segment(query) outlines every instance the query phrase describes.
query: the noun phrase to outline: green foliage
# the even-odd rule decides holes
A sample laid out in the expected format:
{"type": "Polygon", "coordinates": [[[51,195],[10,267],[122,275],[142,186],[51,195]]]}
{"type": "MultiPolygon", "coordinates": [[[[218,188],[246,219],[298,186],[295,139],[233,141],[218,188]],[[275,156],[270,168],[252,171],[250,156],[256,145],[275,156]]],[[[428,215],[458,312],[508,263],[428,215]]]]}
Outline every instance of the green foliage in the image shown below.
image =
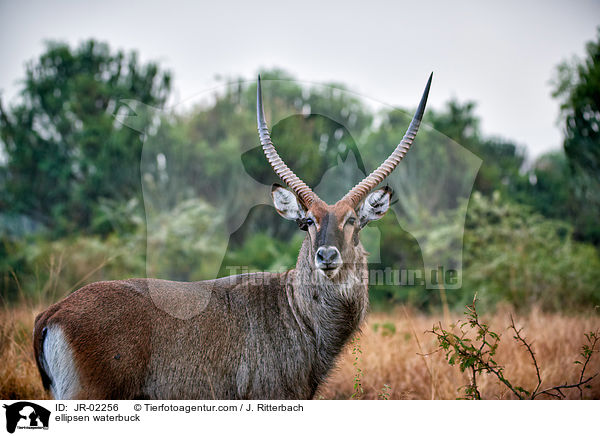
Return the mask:
{"type": "Polygon", "coordinates": [[[442,111],[429,109],[425,121],[431,123],[432,127],[446,135],[481,158],[483,162],[476,179],[474,189],[486,195],[490,195],[495,191],[509,192],[513,190],[516,184],[522,183],[523,177],[519,171],[525,159],[524,149],[507,140],[492,138],[484,138],[480,131],[480,121],[475,112],[476,104],[471,101],[461,103],[455,100],[450,100],[442,111]]]}
{"type": "Polygon", "coordinates": [[[2,290],[1,298],[5,301],[11,301],[17,296],[34,300],[56,301],[71,292],[88,283],[103,280],[112,280],[117,277],[145,276],[145,259],[143,252],[145,241],[144,235],[131,235],[127,237],[113,235],[107,238],[101,238],[97,236],[79,236],[50,241],[41,236],[30,237],[25,240],[11,241],[7,239],[2,240],[5,245],[10,244],[9,255],[2,258],[0,281],[2,290]]]}
{"type": "Polygon", "coordinates": [[[477,290],[487,308],[499,301],[506,301],[517,307],[529,307],[532,303],[548,310],[578,309],[600,304],[600,291],[597,286],[600,279],[600,257],[595,247],[573,241],[571,227],[563,222],[546,219],[522,206],[503,201],[497,193],[489,199],[477,193],[470,200],[464,239],[464,289],[477,290]]]}
{"type": "Polygon", "coordinates": [[[563,151],[545,153],[537,159],[530,170],[528,180],[522,179],[511,193],[510,197],[520,204],[528,205],[536,212],[547,218],[556,219],[572,223],[577,220],[579,204],[572,194],[572,187],[571,172],[567,159],[563,151]]]}
{"type": "Polygon", "coordinates": [[[386,322],[384,323],[375,323],[373,324],[373,328],[375,332],[376,333],[380,331],[382,336],[393,336],[396,332],[396,328],[394,324],[390,322],[386,322]]]}
{"type": "Polygon", "coordinates": [[[115,122],[114,115],[125,108],[119,102],[124,99],[134,99],[144,104],[160,106],[164,103],[170,88],[170,74],[161,72],[155,63],[140,64],[136,53],[111,52],[106,44],[90,40],[73,49],[62,43],[49,43],[46,51],[35,61],[28,64],[22,92],[18,103],[6,109],[0,103],[0,137],[6,162],[0,169],[0,208],[6,214],[25,215],[59,235],[81,230],[107,234],[111,229],[98,216],[97,204],[98,200],[127,201],[140,195],[139,163],[142,144],[140,134],[115,122]],[[101,220],[99,228],[93,227],[101,220]]]}
{"type": "Polygon", "coordinates": [[[152,253],[152,257],[148,255],[147,270],[147,275],[151,277],[166,278],[173,280],[191,281],[200,279],[206,275],[206,271],[212,271],[218,268],[218,254],[221,250],[222,239],[211,230],[223,217],[212,206],[202,199],[190,199],[180,203],[172,210],[167,213],[161,213],[154,217],[147,235],[147,251],[152,253]],[[153,262],[154,259],[158,259],[157,263],[153,262]],[[180,260],[187,259],[186,263],[180,260]]]}
{"type": "Polygon", "coordinates": [[[362,354],[362,350],[360,344],[360,338],[361,337],[357,336],[352,339],[350,343],[352,348],[352,353],[354,357],[353,364],[355,370],[355,374],[353,380],[353,393],[351,396],[352,399],[360,399],[364,392],[362,385],[362,380],[363,372],[360,366],[360,355],[362,354]]]}
{"type": "MultiPolygon", "coordinates": [[[[65,292],[82,280],[150,275],[181,280],[201,279],[216,267],[221,275],[247,270],[280,271],[294,266],[303,235],[294,223],[283,220],[268,206],[255,206],[241,225],[231,219],[249,212],[244,196],[249,177],[266,186],[277,181],[257,142],[255,112],[256,85],[233,79],[209,100],[184,113],[161,113],[136,111],[138,128],[145,132],[143,149],[141,132],[122,126],[114,118],[133,113],[121,102],[132,99],[151,109],[163,105],[170,90],[170,76],[154,63],[141,64],[136,54],[110,50],[108,45],[89,40],[76,48],[53,42],[42,56],[27,66],[21,98],[8,107],[0,106],[0,276],[4,295],[15,297],[21,288],[34,294],[51,278],[56,292],[65,292]],[[229,231],[233,231],[222,264],[220,260],[229,231]],[[148,233],[142,207],[147,209],[148,233]]],[[[451,101],[440,109],[429,108],[424,121],[435,129],[422,128],[409,155],[389,179],[401,188],[418,186],[421,191],[400,191],[406,206],[396,217],[393,211],[369,227],[383,235],[378,269],[424,270],[424,249],[450,265],[457,250],[451,237],[461,228],[461,203],[453,190],[472,186],[464,163],[452,149],[457,143],[484,159],[468,209],[463,252],[463,291],[447,291],[448,302],[456,308],[477,289],[486,309],[503,300],[522,308],[537,304],[548,310],[575,309],[600,304],[598,250],[575,239],[595,242],[599,214],[592,197],[597,157],[596,103],[598,43],[588,45],[588,58],[573,67],[563,65],[556,95],[562,98],[567,136],[566,153],[550,153],[539,158],[529,172],[524,172],[524,150],[509,140],[483,137],[474,102],[451,101]],[[436,232],[428,232],[426,249],[419,245],[422,234],[398,222],[436,224],[436,232]],[[452,139],[444,142],[436,130],[452,139]]],[[[323,198],[333,201],[356,177],[329,171],[351,155],[364,173],[382,161],[403,134],[411,117],[402,110],[387,110],[376,114],[340,84],[302,86],[288,73],[275,69],[261,72],[272,134],[285,161],[311,186],[321,185],[323,198]]],[[[425,290],[423,286],[384,284],[370,286],[371,305],[380,309],[401,301],[422,309],[440,307],[440,293],[425,290]]],[[[382,325],[381,334],[394,334],[393,329],[382,325]]]]}
{"type": "Polygon", "coordinates": [[[388,384],[384,384],[384,385],[381,390],[382,391],[378,394],[378,398],[382,400],[389,400],[391,393],[391,388],[388,384]]]}
{"type": "Polygon", "coordinates": [[[296,233],[292,240],[288,242],[276,239],[264,232],[259,232],[249,236],[241,247],[228,250],[222,266],[221,275],[229,275],[233,273],[232,268],[237,268],[238,273],[242,271],[238,268],[242,268],[245,272],[252,271],[284,271],[295,267],[296,262],[304,234],[296,233]]]}
{"type": "Polygon", "coordinates": [[[553,96],[561,101],[561,115],[565,137],[564,148],[572,174],[572,192],[579,201],[576,228],[577,237],[600,245],[600,229],[597,224],[597,218],[600,214],[600,28],[598,28],[598,35],[595,41],[590,41],[586,46],[586,57],[582,59],[575,59],[571,62],[564,62],[558,66],[554,84],[553,96]]]}
{"type": "Polygon", "coordinates": [[[471,383],[462,387],[466,399],[482,399],[477,384],[477,376],[484,372],[494,374],[504,384],[512,390],[519,392],[524,390],[520,387],[513,387],[503,374],[503,367],[499,366],[494,359],[500,339],[499,335],[491,330],[487,324],[481,322],[476,311],[475,301],[464,311],[467,319],[458,326],[459,335],[443,329],[441,324],[434,326],[431,332],[436,335],[439,347],[445,352],[446,359],[450,365],[458,364],[461,372],[471,371],[471,383]],[[474,331],[475,339],[467,338],[468,329],[474,331]]]}
{"type": "Polygon", "coordinates": [[[434,326],[430,333],[435,334],[438,345],[438,349],[444,351],[447,362],[453,366],[457,364],[461,372],[468,372],[470,377],[470,383],[458,389],[464,391],[464,399],[481,399],[481,393],[478,386],[478,377],[483,374],[490,374],[495,377],[519,399],[534,399],[539,396],[546,395],[561,398],[565,397],[562,391],[566,389],[578,389],[583,399],[583,388],[589,388],[588,384],[597,374],[586,377],[585,372],[593,353],[598,351],[595,347],[600,340],[600,332],[585,333],[587,343],[583,345],[581,353],[582,361],[575,361],[576,365],[581,365],[580,377],[575,383],[556,386],[541,390],[542,380],[541,371],[530,343],[521,335],[522,329],[517,329],[512,318],[510,327],[514,333],[513,339],[525,347],[531,359],[536,371],[537,381],[535,388],[531,391],[510,382],[504,375],[504,367],[494,361],[501,338],[499,334],[491,330],[487,324],[481,321],[477,312],[475,298],[471,304],[467,306],[465,312],[466,320],[450,327],[456,329],[458,333],[443,328],[441,323],[434,326]]]}
{"type": "MultiPolygon", "coordinates": [[[[129,212],[134,218],[127,219],[126,208],[122,208],[122,220],[137,223],[132,231],[103,238],[98,236],[78,236],[49,241],[42,235],[22,240],[4,238],[2,247],[9,255],[0,257],[1,279],[7,285],[4,289],[5,293],[11,292],[11,285],[18,284],[20,291],[31,297],[47,298],[53,300],[90,282],[120,278],[149,276],[185,280],[194,280],[218,266],[209,263],[216,262],[214,253],[218,250],[219,239],[209,231],[214,222],[222,218],[202,199],[184,201],[169,214],[162,214],[155,217],[153,231],[147,234],[145,224],[140,221],[130,205],[129,212]],[[146,262],[145,249],[158,253],[159,263],[146,262]],[[185,263],[180,259],[189,259],[185,263]]],[[[12,296],[4,294],[5,299],[10,300],[12,296]]]]}

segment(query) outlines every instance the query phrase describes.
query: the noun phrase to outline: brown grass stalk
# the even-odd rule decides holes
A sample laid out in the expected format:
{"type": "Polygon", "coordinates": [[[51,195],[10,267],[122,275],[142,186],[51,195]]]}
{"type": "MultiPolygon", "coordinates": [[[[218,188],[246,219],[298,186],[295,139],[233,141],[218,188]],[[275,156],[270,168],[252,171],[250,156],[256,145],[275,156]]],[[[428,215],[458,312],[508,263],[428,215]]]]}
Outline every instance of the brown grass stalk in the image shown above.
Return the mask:
{"type": "MultiPolygon", "coordinates": [[[[360,357],[361,381],[364,390],[361,399],[377,399],[382,397],[382,388],[387,385],[385,396],[391,399],[431,399],[454,399],[460,396],[456,388],[469,382],[468,375],[447,364],[441,352],[430,354],[437,347],[434,335],[424,333],[444,315],[425,315],[399,307],[394,313],[372,313],[360,339],[362,353],[360,357]],[[376,332],[373,325],[377,324],[392,323],[395,327],[395,334],[376,332]]],[[[579,380],[582,366],[572,364],[580,355],[584,332],[597,330],[600,325],[600,316],[573,316],[545,313],[533,309],[528,315],[519,317],[519,322],[526,327],[528,339],[534,340],[535,357],[539,365],[543,386],[561,386],[567,380],[579,380]]],[[[22,303],[14,307],[0,308],[0,399],[46,399],[49,395],[43,390],[33,355],[31,337],[34,317],[44,306],[22,303]]],[[[539,382],[530,355],[521,343],[513,340],[506,328],[510,321],[508,309],[494,314],[486,314],[485,318],[492,330],[505,333],[498,349],[497,360],[505,363],[505,374],[507,378],[533,392],[539,382]]],[[[351,399],[356,369],[353,364],[356,357],[349,346],[343,353],[328,382],[321,387],[315,398],[334,399],[351,399]]],[[[481,373],[476,381],[484,399],[515,398],[512,394],[492,376],[481,373]]],[[[583,398],[600,399],[600,376],[588,381],[592,388],[583,390],[583,398]]],[[[596,355],[587,362],[587,374],[600,373],[600,357],[596,355]]],[[[569,399],[579,399],[581,394],[575,389],[561,391],[569,399]]],[[[452,314],[455,319],[461,318],[460,314],[452,314]]],[[[541,398],[555,398],[546,395],[541,398]]]]}

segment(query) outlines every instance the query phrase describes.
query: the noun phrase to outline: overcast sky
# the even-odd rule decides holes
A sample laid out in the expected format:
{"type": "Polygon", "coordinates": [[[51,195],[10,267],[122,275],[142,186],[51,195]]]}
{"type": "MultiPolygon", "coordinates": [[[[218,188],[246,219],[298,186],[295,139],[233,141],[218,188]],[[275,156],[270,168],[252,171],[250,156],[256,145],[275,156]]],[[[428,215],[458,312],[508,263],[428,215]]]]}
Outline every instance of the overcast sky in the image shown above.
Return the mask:
{"type": "Polygon", "coordinates": [[[183,2],[172,0],[163,2],[73,1],[0,1],[0,90],[4,101],[12,101],[19,89],[18,79],[23,77],[24,63],[42,53],[44,40],[55,39],[76,43],[91,37],[106,41],[113,47],[138,50],[143,60],[157,60],[174,73],[175,102],[191,98],[217,85],[216,76],[240,75],[252,80],[260,67],[282,67],[300,80],[310,82],[342,81],[352,90],[365,96],[397,107],[415,107],[430,70],[435,72],[430,98],[430,105],[439,109],[450,97],[477,101],[484,133],[508,138],[526,146],[533,157],[561,145],[561,131],[557,125],[558,103],[551,98],[550,80],[558,63],[574,55],[583,56],[585,42],[595,38],[600,19],[600,1],[476,1],[390,2],[366,1],[231,2],[227,1],[183,2]]]}

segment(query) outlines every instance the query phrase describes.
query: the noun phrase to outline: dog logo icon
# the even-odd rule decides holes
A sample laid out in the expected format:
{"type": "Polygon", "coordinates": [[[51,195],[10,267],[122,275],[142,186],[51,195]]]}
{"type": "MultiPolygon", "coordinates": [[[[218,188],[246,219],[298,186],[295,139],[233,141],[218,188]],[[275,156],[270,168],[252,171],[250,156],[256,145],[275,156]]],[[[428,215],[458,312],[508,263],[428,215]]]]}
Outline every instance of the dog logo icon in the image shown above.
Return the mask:
{"type": "Polygon", "coordinates": [[[34,403],[22,401],[7,405],[2,405],[6,410],[6,428],[9,433],[14,433],[16,429],[48,429],[50,416],[50,411],[34,403]]]}

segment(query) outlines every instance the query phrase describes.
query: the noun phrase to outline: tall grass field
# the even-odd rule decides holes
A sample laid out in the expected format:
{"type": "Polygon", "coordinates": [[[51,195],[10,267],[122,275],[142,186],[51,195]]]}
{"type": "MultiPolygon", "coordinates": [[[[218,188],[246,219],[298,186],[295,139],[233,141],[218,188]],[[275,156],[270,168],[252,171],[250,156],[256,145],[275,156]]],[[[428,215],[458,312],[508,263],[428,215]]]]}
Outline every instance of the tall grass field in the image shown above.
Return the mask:
{"type": "MultiPolygon", "coordinates": [[[[438,351],[436,337],[429,332],[439,321],[447,328],[464,316],[459,313],[426,315],[405,307],[399,307],[390,313],[376,312],[370,314],[362,330],[346,348],[326,383],[317,392],[315,399],[454,399],[462,397],[460,387],[470,383],[467,374],[448,364],[443,351],[438,351]]],[[[547,313],[534,309],[525,315],[515,316],[515,321],[531,344],[541,370],[542,388],[578,381],[580,369],[575,363],[585,339],[583,334],[600,327],[600,316],[594,313],[575,315],[547,313]]],[[[32,340],[32,328],[36,314],[44,309],[45,305],[24,302],[0,309],[0,399],[50,399],[49,394],[43,389],[33,355],[32,340]]],[[[503,308],[495,314],[481,314],[481,318],[495,331],[502,335],[495,361],[504,367],[505,376],[515,384],[530,390],[536,385],[535,369],[524,347],[512,339],[512,333],[508,330],[510,309],[503,308]]],[[[490,375],[483,375],[478,382],[483,399],[515,399],[511,392],[490,375]]],[[[583,399],[600,399],[600,376],[593,379],[583,391],[583,399]]],[[[590,375],[600,372],[600,356],[593,355],[585,372],[590,375]]],[[[578,390],[564,390],[567,399],[581,398],[578,390]]]]}

